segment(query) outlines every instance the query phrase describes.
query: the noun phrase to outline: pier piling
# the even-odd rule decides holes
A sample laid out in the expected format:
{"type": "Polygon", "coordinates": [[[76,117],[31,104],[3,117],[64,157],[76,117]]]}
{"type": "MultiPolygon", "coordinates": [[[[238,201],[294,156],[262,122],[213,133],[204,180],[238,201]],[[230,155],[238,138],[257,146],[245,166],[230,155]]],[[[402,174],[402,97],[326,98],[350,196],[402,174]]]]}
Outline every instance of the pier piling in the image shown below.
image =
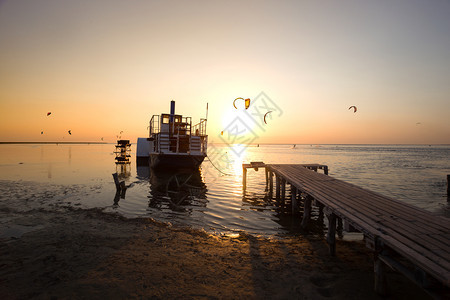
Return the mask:
{"type": "Polygon", "coordinates": [[[246,184],[247,172],[247,168],[243,166],[243,190],[247,189],[246,188],[246,184]]]}
{"type": "Polygon", "coordinates": [[[269,171],[269,196],[272,197],[273,193],[273,172],[269,171]]]}
{"type": "Polygon", "coordinates": [[[304,209],[303,218],[301,223],[301,227],[305,229],[307,226],[310,219],[311,213],[311,206],[313,198],[311,196],[307,195],[304,202],[304,209]]]}
{"type": "Polygon", "coordinates": [[[291,186],[291,203],[292,213],[293,215],[297,213],[298,211],[297,191],[296,187],[292,185],[291,186]]]}
{"type": "Polygon", "coordinates": [[[269,172],[267,168],[265,168],[265,172],[266,186],[268,185],[268,180],[269,172]]]}
{"type": "Polygon", "coordinates": [[[121,182],[119,182],[118,175],[117,173],[113,173],[112,175],[116,186],[117,191],[120,192],[121,188],[121,182]]]}
{"type": "Polygon", "coordinates": [[[279,199],[280,197],[280,177],[278,175],[274,175],[276,176],[275,178],[276,182],[275,186],[276,184],[276,199],[279,199]]]}
{"type": "Polygon", "coordinates": [[[283,177],[281,180],[281,200],[284,204],[285,202],[286,186],[286,181],[283,177]]]}
{"type": "Polygon", "coordinates": [[[327,242],[329,246],[329,253],[331,256],[335,256],[336,252],[336,237],[335,239],[336,231],[336,215],[333,213],[329,213],[331,214],[327,214],[328,223],[327,242]]]}
{"type": "Polygon", "coordinates": [[[450,174],[448,174],[447,177],[447,201],[450,201],[450,174]]]}
{"type": "Polygon", "coordinates": [[[386,295],[387,288],[386,267],[384,263],[379,257],[376,253],[374,260],[374,289],[379,295],[384,296],[386,295]]]}

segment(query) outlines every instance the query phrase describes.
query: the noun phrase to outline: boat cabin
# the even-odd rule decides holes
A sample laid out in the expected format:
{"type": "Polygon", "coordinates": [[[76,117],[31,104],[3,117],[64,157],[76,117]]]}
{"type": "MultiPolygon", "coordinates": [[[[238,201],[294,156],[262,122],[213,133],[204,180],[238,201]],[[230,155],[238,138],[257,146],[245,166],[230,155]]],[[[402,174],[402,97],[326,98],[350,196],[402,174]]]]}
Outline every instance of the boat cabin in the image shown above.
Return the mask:
{"type": "Polygon", "coordinates": [[[152,162],[160,161],[164,155],[164,160],[173,159],[173,163],[181,160],[185,160],[189,157],[182,156],[189,156],[200,162],[206,157],[207,145],[206,124],[207,120],[202,118],[199,123],[192,125],[192,118],[183,116],[175,113],[175,102],[171,101],[171,114],[163,113],[159,115],[153,115],[150,121],[149,128],[149,137],[145,141],[141,138],[138,139],[138,150],[137,157],[150,157],[152,162]]]}

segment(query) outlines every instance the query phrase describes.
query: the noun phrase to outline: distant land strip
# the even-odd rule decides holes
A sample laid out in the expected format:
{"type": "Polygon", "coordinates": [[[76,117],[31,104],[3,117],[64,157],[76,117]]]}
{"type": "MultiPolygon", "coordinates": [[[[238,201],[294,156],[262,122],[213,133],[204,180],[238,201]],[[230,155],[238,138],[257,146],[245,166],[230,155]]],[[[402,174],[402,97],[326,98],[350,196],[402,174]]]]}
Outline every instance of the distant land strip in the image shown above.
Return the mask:
{"type": "Polygon", "coordinates": [[[105,142],[1,142],[0,140],[0,144],[108,144],[105,142]]]}

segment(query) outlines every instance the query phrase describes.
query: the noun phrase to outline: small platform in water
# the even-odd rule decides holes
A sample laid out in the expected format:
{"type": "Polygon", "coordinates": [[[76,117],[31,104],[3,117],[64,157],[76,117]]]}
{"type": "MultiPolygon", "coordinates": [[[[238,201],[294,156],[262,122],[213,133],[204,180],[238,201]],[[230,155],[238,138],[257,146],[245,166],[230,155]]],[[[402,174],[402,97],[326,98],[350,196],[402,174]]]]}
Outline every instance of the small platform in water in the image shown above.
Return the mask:
{"type": "Polygon", "coordinates": [[[118,140],[116,146],[115,144],[115,149],[114,153],[116,154],[115,161],[116,159],[116,164],[129,164],[131,155],[130,156],[131,149],[131,145],[129,140],[118,140]]]}

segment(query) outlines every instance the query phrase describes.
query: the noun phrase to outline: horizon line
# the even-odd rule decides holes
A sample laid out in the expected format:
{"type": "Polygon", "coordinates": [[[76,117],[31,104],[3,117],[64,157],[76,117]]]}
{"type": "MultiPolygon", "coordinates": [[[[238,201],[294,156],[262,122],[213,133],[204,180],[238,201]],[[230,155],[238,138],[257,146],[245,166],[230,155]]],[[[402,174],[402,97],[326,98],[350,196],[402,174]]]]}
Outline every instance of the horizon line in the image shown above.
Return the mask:
{"type": "MultiPolygon", "coordinates": [[[[249,144],[244,145],[443,145],[448,146],[450,143],[253,143],[249,144]]],[[[0,141],[0,144],[114,144],[113,142],[81,141],[59,141],[61,142],[53,141],[0,141]]],[[[227,143],[223,143],[209,142],[209,144],[214,144],[227,145],[227,143]]],[[[132,142],[131,144],[137,144],[132,142]]]]}
{"type": "Polygon", "coordinates": [[[11,142],[4,142],[0,141],[0,144],[109,144],[106,142],[90,142],[86,141],[74,142],[67,141],[59,142],[47,142],[43,141],[35,142],[23,141],[15,142],[17,141],[11,142]]]}

